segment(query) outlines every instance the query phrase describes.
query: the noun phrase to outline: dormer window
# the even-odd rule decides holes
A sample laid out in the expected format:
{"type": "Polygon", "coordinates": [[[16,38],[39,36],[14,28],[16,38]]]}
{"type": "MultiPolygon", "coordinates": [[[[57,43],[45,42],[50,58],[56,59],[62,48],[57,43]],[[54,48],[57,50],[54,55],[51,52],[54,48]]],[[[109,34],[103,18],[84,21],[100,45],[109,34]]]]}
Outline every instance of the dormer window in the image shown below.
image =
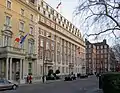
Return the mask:
{"type": "Polygon", "coordinates": [[[31,3],[35,4],[35,0],[30,0],[31,3]]]}
{"type": "Polygon", "coordinates": [[[46,5],[46,9],[48,10],[48,5],[46,5]]]}

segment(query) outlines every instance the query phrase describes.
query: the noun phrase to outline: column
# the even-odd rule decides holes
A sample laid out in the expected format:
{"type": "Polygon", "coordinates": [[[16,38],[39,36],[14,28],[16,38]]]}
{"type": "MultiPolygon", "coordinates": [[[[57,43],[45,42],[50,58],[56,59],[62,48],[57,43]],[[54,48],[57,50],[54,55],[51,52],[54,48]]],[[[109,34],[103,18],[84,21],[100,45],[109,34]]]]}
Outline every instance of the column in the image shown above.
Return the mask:
{"type": "Polygon", "coordinates": [[[24,79],[23,78],[22,74],[23,72],[22,73],[23,69],[23,64],[22,66],[23,62],[23,61],[24,60],[20,59],[20,80],[24,79]]]}
{"type": "Polygon", "coordinates": [[[54,70],[56,71],[56,67],[58,63],[57,60],[57,36],[55,34],[55,66],[54,70]]]}
{"type": "Polygon", "coordinates": [[[6,58],[6,78],[8,81],[8,72],[9,62],[9,58],[6,58]]]}
{"type": "Polygon", "coordinates": [[[12,58],[10,58],[10,80],[12,80],[12,58]]]}

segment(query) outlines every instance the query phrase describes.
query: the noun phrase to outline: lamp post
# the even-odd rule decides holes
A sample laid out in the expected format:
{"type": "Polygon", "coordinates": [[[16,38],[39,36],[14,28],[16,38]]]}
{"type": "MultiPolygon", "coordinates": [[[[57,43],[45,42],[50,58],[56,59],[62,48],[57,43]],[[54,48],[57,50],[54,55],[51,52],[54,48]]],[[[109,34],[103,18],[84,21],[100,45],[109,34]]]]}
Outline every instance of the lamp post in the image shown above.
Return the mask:
{"type": "MultiPolygon", "coordinates": [[[[43,45],[43,75],[42,80],[44,84],[45,79],[44,74],[44,67],[45,55],[45,50],[43,45]]],[[[43,41],[43,43],[44,43],[44,42],[43,41]]]]}
{"type": "Polygon", "coordinates": [[[45,71],[44,67],[45,63],[44,65],[45,59],[45,49],[46,45],[45,38],[43,38],[43,74],[42,81],[44,84],[45,80],[45,76],[44,69],[45,71]]]}

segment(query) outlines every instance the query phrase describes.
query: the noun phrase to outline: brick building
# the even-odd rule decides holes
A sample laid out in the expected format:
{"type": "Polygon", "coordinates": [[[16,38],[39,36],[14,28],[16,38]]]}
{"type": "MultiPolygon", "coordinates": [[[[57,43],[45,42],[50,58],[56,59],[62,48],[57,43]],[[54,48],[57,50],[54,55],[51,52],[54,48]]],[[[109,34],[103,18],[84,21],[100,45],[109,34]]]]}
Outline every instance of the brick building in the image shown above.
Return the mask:
{"type": "Polygon", "coordinates": [[[110,58],[108,57],[110,57],[109,52],[109,46],[106,42],[106,40],[103,40],[103,42],[94,43],[90,43],[86,38],[86,72],[92,74],[90,73],[98,72],[96,73],[102,72],[106,72],[110,70],[110,66],[109,62],[110,58]]]}

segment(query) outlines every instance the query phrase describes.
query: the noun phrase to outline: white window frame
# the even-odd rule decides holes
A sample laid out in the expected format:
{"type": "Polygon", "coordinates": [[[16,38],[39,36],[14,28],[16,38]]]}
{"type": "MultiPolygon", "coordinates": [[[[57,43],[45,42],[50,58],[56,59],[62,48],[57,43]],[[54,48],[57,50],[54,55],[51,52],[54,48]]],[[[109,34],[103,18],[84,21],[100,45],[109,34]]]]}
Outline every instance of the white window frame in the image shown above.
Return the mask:
{"type": "Polygon", "coordinates": [[[25,24],[23,23],[25,22],[20,21],[19,24],[19,29],[20,31],[24,31],[25,24]],[[24,25],[21,25],[22,24],[24,25]],[[23,27],[22,28],[22,26],[23,26],[23,27]]]}
{"type": "Polygon", "coordinates": [[[99,49],[99,46],[97,46],[97,49],[99,49]]]}
{"type": "Polygon", "coordinates": [[[6,6],[8,9],[12,9],[12,2],[11,0],[6,0],[6,6]],[[8,2],[10,2],[11,4],[10,8],[9,6],[8,8],[8,2]]]}
{"type": "Polygon", "coordinates": [[[29,34],[33,35],[33,33],[34,29],[31,25],[29,29],[29,34]],[[31,30],[31,28],[32,28],[32,29],[31,30]]]}
{"type": "Polygon", "coordinates": [[[103,46],[106,48],[107,48],[107,45],[103,46]]]}
{"type": "Polygon", "coordinates": [[[43,43],[44,43],[43,39],[41,37],[40,42],[40,46],[43,47],[44,47],[43,43]]]}
{"type": "Polygon", "coordinates": [[[5,24],[8,26],[12,25],[11,24],[11,17],[7,15],[5,18],[5,24]],[[8,18],[10,18],[8,23],[7,17],[8,18]]]}
{"type": "Polygon", "coordinates": [[[89,48],[91,48],[91,45],[89,45],[89,48]]]}
{"type": "Polygon", "coordinates": [[[11,40],[10,36],[6,35],[5,34],[3,39],[4,41],[4,46],[10,46],[11,44],[11,40]]]}
{"type": "Polygon", "coordinates": [[[33,21],[34,19],[34,18],[33,14],[30,14],[30,20],[33,21]]]}
{"type": "Polygon", "coordinates": [[[20,13],[23,17],[25,14],[25,10],[22,8],[21,7],[20,13]]]}
{"type": "Polygon", "coordinates": [[[51,48],[49,46],[49,41],[46,41],[46,49],[47,49],[51,48]]]}
{"type": "Polygon", "coordinates": [[[53,51],[55,47],[53,46],[55,45],[52,41],[51,46],[51,48],[53,51]]]}
{"type": "Polygon", "coordinates": [[[34,42],[30,41],[28,43],[28,48],[29,46],[28,52],[29,54],[33,54],[34,52],[34,42]]]}

